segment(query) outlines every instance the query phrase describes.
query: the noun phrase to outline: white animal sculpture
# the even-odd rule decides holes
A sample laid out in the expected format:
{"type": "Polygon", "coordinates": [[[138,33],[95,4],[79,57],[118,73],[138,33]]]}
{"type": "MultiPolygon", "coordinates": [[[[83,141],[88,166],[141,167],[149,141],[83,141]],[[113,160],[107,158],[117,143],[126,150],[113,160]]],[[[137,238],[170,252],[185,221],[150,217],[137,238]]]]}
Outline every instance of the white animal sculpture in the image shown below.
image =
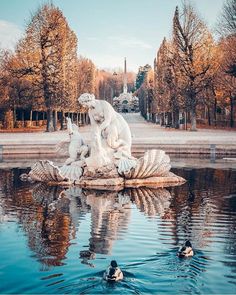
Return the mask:
{"type": "Polygon", "coordinates": [[[79,155],[80,160],[85,160],[85,157],[88,153],[89,149],[87,145],[85,144],[79,131],[79,127],[75,124],[72,124],[71,119],[68,117],[66,118],[67,122],[67,129],[70,136],[69,153],[69,157],[65,162],[66,165],[69,165],[77,160],[77,156],[79,155]]]}
{"type": "Polygon", "coordinates": [[[96,168],[104,166],[111,164],[111,159],[106,149],[102,146],[100,130],[99,129],[97,126],[94,126],[92,134],[92,140],[90,150],[90,156],[86,158],[85,162],[88,167],[92,167],[96,168]]]}

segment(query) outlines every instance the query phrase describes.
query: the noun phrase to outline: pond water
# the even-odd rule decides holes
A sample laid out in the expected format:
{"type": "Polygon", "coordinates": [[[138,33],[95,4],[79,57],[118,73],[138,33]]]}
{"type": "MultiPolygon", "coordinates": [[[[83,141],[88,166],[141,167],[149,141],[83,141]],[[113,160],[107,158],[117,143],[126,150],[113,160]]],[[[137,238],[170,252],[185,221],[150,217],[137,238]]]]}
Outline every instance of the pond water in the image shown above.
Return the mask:
{"type": "Polygon", "coordinates": [[[234,294],[236,290],[236,171],[232,169],[183,169],[174,169],[175,173],[186,178],[188,182],[180,187],[149,189],[129,189],[119,192],[84,190],[77,188],[50,187],[42,184],[29,184],[18,181],[23,169],[0,170],[0,293],[9,294],[53,294],[57,293],[70,294],[164,294],[234,294]],[[112,259],[116,260],[124,273],[124,280],[113,285],[102,280],[102,274],[112,259]],[[176,256],[179,246],[187,239],[191,240],[196,254],[191,258],[181,259],[176,256]]]}

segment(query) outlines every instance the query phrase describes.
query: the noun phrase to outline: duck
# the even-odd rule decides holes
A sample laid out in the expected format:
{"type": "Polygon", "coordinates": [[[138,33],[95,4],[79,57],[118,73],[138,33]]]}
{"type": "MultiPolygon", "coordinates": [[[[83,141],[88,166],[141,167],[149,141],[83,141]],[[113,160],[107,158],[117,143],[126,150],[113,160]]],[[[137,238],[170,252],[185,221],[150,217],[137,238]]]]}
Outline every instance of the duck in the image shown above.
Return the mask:
{"type": "Polygon", "coordinates": [[[81,251],[80,252],[80,258],[91,259],[95,259],[95,253],[89,250],[83,250],[81,251]]]}
{"type": "Polygon", "coordinates": [[[123,274],[121,270],[118,266],[117,262],[114,260],[112,260],[109,266],[106,271],[105,271],[103,275],[103,279],[110,282],[119,281],[123,279],[123,274]]]}
{"type": "Polygon", "coordinates": [[[184,245],[181,247],[180,248],[177,254],[177,256],[181,258],[187,257],[191,257],[195,254],[194,253],[191,242],[188,240],[186,241],[185,241],[184,245]]]}

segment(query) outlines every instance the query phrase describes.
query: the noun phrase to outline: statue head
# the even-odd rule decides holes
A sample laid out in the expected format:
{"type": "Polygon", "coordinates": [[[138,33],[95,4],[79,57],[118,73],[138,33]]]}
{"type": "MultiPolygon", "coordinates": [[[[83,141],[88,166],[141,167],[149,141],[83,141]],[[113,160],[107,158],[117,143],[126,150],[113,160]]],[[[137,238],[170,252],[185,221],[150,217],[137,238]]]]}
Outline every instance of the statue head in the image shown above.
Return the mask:
{"type": "Polygon", "coordinates": [[[95,98],[94,94],[84,93],[79,97],[79,99],[78,100],[80,104],[84,107],[86,107],[91,108],[95,106],[95,98]]]}

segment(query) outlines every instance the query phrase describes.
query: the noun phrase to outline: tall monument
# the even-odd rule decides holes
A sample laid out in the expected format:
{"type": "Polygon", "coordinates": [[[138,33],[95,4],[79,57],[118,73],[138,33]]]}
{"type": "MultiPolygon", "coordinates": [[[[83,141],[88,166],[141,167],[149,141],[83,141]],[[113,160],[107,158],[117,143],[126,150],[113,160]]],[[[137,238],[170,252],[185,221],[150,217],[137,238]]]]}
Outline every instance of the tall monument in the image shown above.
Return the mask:
{"type": "Polygon", "coordinates": [[[128,89],[127,84],[127,73],[126,62],[126,58],[125,56],[124,63],[124,71],[123,86],[123,93],[125,93],[126,94],[128,89]]]}
{"type": "Polygon", "coordinates": [[[114,97],[113,102],[114,109],[118,112],[139,112],[139,101],[137,97],[135,96],[134,96],[132,92],[128,92],[127,80],[127,69],[126,56],[124,59],[124,64],[123,83],[123,91],[118,97],[114,97]]]}

